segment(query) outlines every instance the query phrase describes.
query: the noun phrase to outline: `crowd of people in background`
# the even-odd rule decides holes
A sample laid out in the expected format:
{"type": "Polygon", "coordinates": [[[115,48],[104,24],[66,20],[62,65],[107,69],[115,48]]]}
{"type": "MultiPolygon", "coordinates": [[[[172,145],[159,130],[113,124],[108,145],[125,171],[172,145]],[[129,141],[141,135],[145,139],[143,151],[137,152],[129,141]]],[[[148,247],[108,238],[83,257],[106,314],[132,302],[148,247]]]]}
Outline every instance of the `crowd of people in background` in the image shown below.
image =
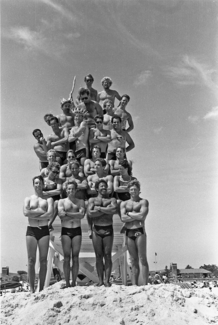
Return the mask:
{"type": "Polygon", "coordinates": [[[140,183],[132,174],[132,163],[127,156],[129,151],[133,150],[135,146],[134,142],[130,134],[134,127],[132,115],[126,110],[131,97],[126,94],[120,95],[118,91],[111,89],[112,81],[109,77],[104,77],[101,82],[103,90],[99,92],[92,87],[95,78],[89,73],[84,79],[86,86],[79,89],[78,94],[74,101],[73,96],[75,84],[75,77],[69,98],[61,101],[61,113],[56,116],[50,113],[45,114],[44,120],[51,129],[50,134],[45,137],[39,128],[34,129],[32,133],[36,141],[34,150],[39,160],[40,175],[33,177],[34,195],[26,198],[24,202],[24,214],[28,219],[29,224],[27,230],[26,237],[28,257],[28,272],[31,291],[34,292],[36,249],[39,248],[40,265],[39,280],[39,290],[43,290],[47,267],[47,258],[49,243],[49,234],[56,216],[60,218],[62,227],[61,238],[64,256],[64,262],[63,266],[66,283],[66,287],[75,286],[79,268],[79,254],[82,240],[81,219],[86,218],[89,228],[89,235],[92,241],[96,257],[96,265],[99,281],[97,285],[109,287],[112,265],[111,258],[114,234],[113,229],[113,214],[118,213],[124,225],[122,231],[126,233],[128,250],[131,258],[132,278],[132,285],[138,285],[139,269],[142,275],[143,285],[147,285],[149,272],[146,251],[146,236],[144,222],[148,212],[149,205],[147,200],[140,198],[140,183]],[[72,283],[70,283],[70,263],[72,257],[72,283]]]}

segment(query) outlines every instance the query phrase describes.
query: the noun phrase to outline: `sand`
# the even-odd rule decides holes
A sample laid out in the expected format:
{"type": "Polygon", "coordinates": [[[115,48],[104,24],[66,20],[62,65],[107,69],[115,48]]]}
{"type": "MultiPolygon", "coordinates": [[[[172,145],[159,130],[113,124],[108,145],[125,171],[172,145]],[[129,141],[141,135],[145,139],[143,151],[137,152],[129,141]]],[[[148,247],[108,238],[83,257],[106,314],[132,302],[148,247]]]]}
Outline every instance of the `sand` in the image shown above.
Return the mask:
{"type": "Polygon", "coordinates": [[[26,325],[45,325],[50,324],[55,325],[70,324],[77,325],[81,324],[106,325],[118,324],[125,325],[129,324],[176,325],[191,325],[218,324],[218,288],[213,288],[211,293],[208,288],[198,289],[181,289],[178,285],[170,284],[151,285],[138,287],[134,286],[113,285],[109,288],[103,287],[98,288],[92,285],[87,287],[83,286],[72,288],[60,289],[60,286],[65,282],[61,281],[39,293],[32,294],[28,292],[14,293],[8,293],[1,297],[1,324],[26,325]]]}

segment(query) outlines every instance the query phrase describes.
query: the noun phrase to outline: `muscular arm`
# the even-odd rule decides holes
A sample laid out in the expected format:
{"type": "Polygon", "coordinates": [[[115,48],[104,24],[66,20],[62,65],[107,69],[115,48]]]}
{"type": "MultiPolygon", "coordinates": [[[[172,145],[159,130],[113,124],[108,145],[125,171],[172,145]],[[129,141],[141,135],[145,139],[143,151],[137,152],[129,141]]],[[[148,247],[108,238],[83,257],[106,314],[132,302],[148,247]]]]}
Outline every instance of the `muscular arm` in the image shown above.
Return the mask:
{"type": "Polygon", "coordinates": [[[88,183],[86,179],[84,179],[81,183],[77,184],[77,188],[81,190],[84,190],[88,188],[88,183]]]}
{"type": "Polygon", "coordinates": [[[66,143],[68,141],[69,133],[67,126],[66,128],[65,126],[62,132],[63,132],[63,138],[62,138],[59,140],[53,142],[52,140],[51,145],[53,147],[58,145],[66,143]]]}
{"type": "Polygon", "coordinates": [[[47,200],[48,204],[48,207],[47,212],[46,212],[38,218],[36,219],[40,220],[45,219],[49,219],[53,217],[54,211],[54,202],[52,198],[48,198],[47,200]]]}
{"type": "Polygon", "coordinates": [[[44,192],[46,191],[43,191],[43,195],[46,197],[50,197],[58,195],[62,194],[61,193],[62,186],[59,182],[59,184],[57,184],[57,189],[51,190],[44,192]]]}
{"type": "Polygon", "coordinates": [[[90,159],[86,159],[84,165],[84,173],[86,177],[95,173],[95,169],[92,169],[90,159]]]}
{"type": "Polygon", "coordinates": [[[126,130],[126,132],[129,132],[133,130],[134,129],[134,125],[131,114],[128,114],[128,118],[127,119],[129,126],[126,130]]]}
{"type": "Polygon", "coordinates": [[[117,209],[117,202],[115,198],[113,198],[112,197],[111,202],[107,207],[101,207],[103,206],[98,207],[98,211],[101,212],[103,212],[105,214],[112,214],[116,213],[117,209]]]}
{"type": "Polygon", "coordinates": [[[126,152],[127,152],[133,149],[135,146],[134,142],[130,136],[129,133],[128,134],[125,130],[126,134],[126,142],[128,143],[128,147],[126,147],[126,152]]]}
{"type": "Polygon", "coordinates": [[[114,96],[120,101],[122,99],[118,92],[115,90],[114,91],[114,96]]]}
{"type": "Polygon", "coordinates": [[[113,192],[113,176],[109,175],[106,177],[108,188],[107,189],[107,193],[110,194],[113,192]]]}
{"type": "Polygon", "coordinates": [[[80,200],[80,207],[78,212],[71,212],[69,211],[65,212],[67,217],[70,217],[74,219],[83,219],[85,215],[85,202],[82,200],[80,200]]]}
{"type": "Polygon", "coordinates": [[[120,209],[121,217],[121,221],[127,223],[125,222],[130,222],[134,221],[134,219],[128,215],[127,214],[128,212],[126,210],[126,202],[128,201],[123,201],[122,203],[121,201],[120,209]]]}
{"type": "Polygon", "coordinates": [[[146,200],[142,200],[141,203],[141,207],[139,212],[128,212],[128,215],[135,220],[145,220],[147,215],[149,211],[149,202],[146,200]]]}
{"type": "Polygon", "coordinates": [[[115,160],[110,160],[109,162],[111,175],[114,177],[115,176],[120,174],[120,170],[118,169],[116,169],[114,168],[115,160]]]}
{"type": "Polygon", "coordinates": [[[99,211],[95,210],[94,198],[90,198],[88,202],[88,204],[87,213],[90,218],[93,218],[100,217],[103,213],[99,211]]]}
{"type": "Polygon", "coordinates": [[[98,115],[104,116],[103,115],[103,111],[101,105],[100,107],[100,103],[99,105],[97,101],[95,104],[95,107],[98,115]]]}
{"type": "MultiPolygon", "coordinates": [[[[46,161],[47,159],[47,149],[46,147],[46,152],[38,143],[34,145],[34,150],[36,154],[38,157],[38,158],[42,158],[43,157],[46,161]]],[[[45,140],[44,141],[45,143],[45,140]]]]}
{"type": "Polygon", "coordinates": [[[35,218],[40,216],[44,214],[46,212],[41,208],[39,207],[34,209],[30,209],[30,198],[28,197],[26,197],[24,201],[23,209],[23,213],[25,217],[30,217],[35,218]]]}
{"type": "Polygon", "coordinates": [[[66,170],[66,165],[62,165],[64,166],[61,166],[59,176],[60,179],[64,181],[66,180],[65,174],[66,170]]]}
{"type": "Polygon", "coordinates": [[[118,193],[123,193],[128,191],[127,188],[127,186],[120,186],[119,183],[119,176],[115,176],[114,179],[114,191],[118,193]]]}

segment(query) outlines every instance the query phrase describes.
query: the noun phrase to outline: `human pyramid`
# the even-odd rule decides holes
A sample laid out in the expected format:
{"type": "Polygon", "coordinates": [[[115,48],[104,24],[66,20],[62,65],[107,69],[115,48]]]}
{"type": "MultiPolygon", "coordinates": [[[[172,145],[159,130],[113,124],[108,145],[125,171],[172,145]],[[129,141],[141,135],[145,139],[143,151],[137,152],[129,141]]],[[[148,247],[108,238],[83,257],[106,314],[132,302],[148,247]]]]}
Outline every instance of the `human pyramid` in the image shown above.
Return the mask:
{"type": "Polygon", "coordinates": [[[86,88],[80,88],[76,100],[72,99],[77,77],[74,77],[72,88],[68,99],[62,99],[61,104],[62,114],[55,116],[46,113],[44,120],[52,128],[52,133],[45,139],[40,129],[34,129],[33,135],[37,141],[33,148],[39,160],[40,168],[40,175],[33,178],[34,195],[24,199],[24,216],[29,218],[26,236],[28,259],[28,273],[31,292],[34,292],[36,252],[38,246],[40,267],[39,276],[39,291],[43,290],[47,268],[47,262],[50,234],[54,220],[58,216],[61,221],[61,239],[64,256],[63,268],[66,282],[65,287],[75,286],[79,268],[79,254],[82,240],[81,219],[86,218],[89,228],[89,236],[92,241],[96,257],[96,267],[99,280],[98,286],[111,287],[110,279],[112,267],[113,225],[113,214],[118,213],[124,225],[121,230],[127,236],[127,245],[131,260],[132,284],[138,285],[139,271],[142,275],[143,285],[147,284],[149,271],[146,253],[146,236],[144,222],[148,212],[148,201],[140,197],[140,183],[132,174],[132,163],[127,158],[127,152],[136,147],[129,133],[134,127],[131,114],[125,110],[130,98],[127,94],[120,96],[116,90],[111,90],[112,80],[108,77],[104,77],[101,82],[103,87],[101,93],[91,87],[95,79],[89,73],[85,78],[86,88]],[[72,281],[70,284],[70,262],[72,256],[72,281]],[[119,102],[118,106],[114,107],[116,98],[119,102]]]}

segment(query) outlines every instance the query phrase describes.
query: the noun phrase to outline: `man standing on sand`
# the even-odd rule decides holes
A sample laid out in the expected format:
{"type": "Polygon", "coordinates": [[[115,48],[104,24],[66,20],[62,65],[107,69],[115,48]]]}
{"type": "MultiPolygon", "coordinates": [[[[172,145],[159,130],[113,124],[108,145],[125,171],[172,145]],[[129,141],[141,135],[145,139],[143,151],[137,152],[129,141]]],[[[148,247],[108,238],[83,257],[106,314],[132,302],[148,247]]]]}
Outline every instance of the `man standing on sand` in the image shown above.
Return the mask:
{"type": "Polygon", "coordinates": [[[89,217],[92,221],[93,227],[92,239],[95,252],[96,256],[96,267],[99,279],[98,287],[104,285],[109,288],[111,285],[109,281],[110,279],[112,267],[112,260],[111,258],[113,242],[113,225],[112,227],[113,219],[113,214],[116,213],[117,207],[117,203],[115,198],[108,198],[107,189],[107,182],[102,179],[95,183],[95,188],[98,193],[97,197],[89,199],[87,213],[89,217]],[[105,271],[105,283],[104,280],[104,269],[105,271]]]}
{"type": "Polygon", "coordinates": [[[76,193],[77,189],[77,183],[74,181],[68,181],[66,185],[66,190],[68,197],[64,199],[59,200],[58,205],[58,214],[61,220],[61,227],[62,225],[61,236],[62,245],[64,256],[64,262],[63,266],[66,283],[66,285],[64,288],[70,287],[70,265],[71,253],[73,262],[72,271],[72,287],[76,286],[76,281],[79,269],[79,254],[81,246],[82,236],[81,223],[81,219],[83,219],[85,214],[85,201],[75,198],[76,193]]]}
{"type": "Polygon", "coordinates": [[[26,235],[26,242],[28,257],[28,274],[31,293],[35,293],[35,269],[37,246],[39,250],[40,271],[39,272],[39,291],[43,290],[47,269],[47,257],[49,246],[50,232],[49,234],[48,221],[53,217],[54,211],[54,202],[52,198],[44,198],[43,192],[44,182],[42,176],[37,176],[33,178],[34,195],[25,198],[24,202],[23,211],[25,217],[28,217],[28,225],[26,235]]]}
{"type": "Polygon", "coordinates": [[[47,151],[45,151],[46,146],[46,142],[40,129],[34,129],[32,133],[35,138],[37,141],[37,142],[34,146],[34,150],[39,159],[40,167],[40,171],[48,166],[47,155],[47,151]]]}
{"type": "Polygon", "coordinates": [[[130,182],[127,186],[129,190],[130,198],[129,200],[121,202],[120,210],[121,214],[121,219],[125,224],[127,240],[127,245],[130,256],[132,267],[132,285],[138,285],[139,274],[141,271],[144,286],[148,283],[149,269],[147,258],[147,243],[144,223],[149,210],[149,202],[146,200],[139,197],[140,191],[140,183],[135,179],[130,182]]]}

